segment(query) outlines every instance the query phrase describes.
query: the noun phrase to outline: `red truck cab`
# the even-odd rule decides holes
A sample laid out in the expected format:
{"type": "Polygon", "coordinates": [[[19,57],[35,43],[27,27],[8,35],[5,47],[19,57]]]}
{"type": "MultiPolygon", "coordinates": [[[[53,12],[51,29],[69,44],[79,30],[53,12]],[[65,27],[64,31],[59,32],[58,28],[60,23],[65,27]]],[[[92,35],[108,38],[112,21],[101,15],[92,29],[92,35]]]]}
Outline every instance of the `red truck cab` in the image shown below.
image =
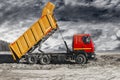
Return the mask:
{"type": "Polygon", "coordinates": [[[94,58],[95,56],[95,47],[90,34],[75,34],[73,37],[73,51],[84,51],[86,54],[88,58],[94,58]]]}

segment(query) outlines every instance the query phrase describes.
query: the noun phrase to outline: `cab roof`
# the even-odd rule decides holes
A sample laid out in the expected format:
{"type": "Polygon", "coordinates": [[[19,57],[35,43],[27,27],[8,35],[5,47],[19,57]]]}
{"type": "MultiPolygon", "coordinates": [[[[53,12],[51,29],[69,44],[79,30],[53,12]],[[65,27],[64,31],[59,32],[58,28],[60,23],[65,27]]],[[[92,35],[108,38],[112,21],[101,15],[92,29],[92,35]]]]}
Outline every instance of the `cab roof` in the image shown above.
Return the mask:
{"type": "Polygon", "coordinates": [[[76,34],[73,36],[92,36],[89,34],[76,34]]]}

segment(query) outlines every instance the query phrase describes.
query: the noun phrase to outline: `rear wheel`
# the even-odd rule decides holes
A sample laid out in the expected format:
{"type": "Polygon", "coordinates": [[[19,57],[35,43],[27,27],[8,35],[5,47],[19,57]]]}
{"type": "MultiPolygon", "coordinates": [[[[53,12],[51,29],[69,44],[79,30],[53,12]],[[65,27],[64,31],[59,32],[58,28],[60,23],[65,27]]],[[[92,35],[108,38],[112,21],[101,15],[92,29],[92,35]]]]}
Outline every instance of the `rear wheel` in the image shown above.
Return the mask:
{"type": "Polygon", "coordinates": [[[44,65],[50,64],[50,57],[46,55],[43,55],[40,59],[40,63],[44,65]]]}
{"type": "Polygon", "coordinates": [[[28,56],[27,62],[30,64],[37,64],[37,58],[34,56],[28,56]]]}
{"type": "Polygon", "coordinates": [[[75,59],[75,62],[79,64],[83,64],[87,63],[87,59],[85,55],[83,54],[78,54],[75,59]]]}

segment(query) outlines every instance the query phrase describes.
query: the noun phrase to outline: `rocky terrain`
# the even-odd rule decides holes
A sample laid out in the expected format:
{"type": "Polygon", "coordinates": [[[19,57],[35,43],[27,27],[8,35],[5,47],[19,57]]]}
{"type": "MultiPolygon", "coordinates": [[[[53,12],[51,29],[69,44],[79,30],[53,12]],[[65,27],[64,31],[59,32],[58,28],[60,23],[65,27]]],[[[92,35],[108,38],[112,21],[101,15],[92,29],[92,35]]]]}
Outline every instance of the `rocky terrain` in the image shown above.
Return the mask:
{"type": "Polygon", "coordinates": [[[0,41],[0,51],[9,51],[9,46],[8,48],[9,43],[5,41],[1,40],[0,41]]]}
{"type": "MultiPolygon", "coordinates": [[[[92,35],[92,38],[95,44],[97,59],[96,61],[89,61],[87,64],[81,65],[73,63],[54,64],[46,65],[35,64],[33,65],[28,64],[25,62],[15,63],[10,53],[11,52],[0,52],[0,80],[120,80],[120,52],[119,54],[120,48],[120,4],[120,0],[0,0],[0,50],[5,51],[3,50],[8,50],[8,44],[13,42],[25,31],[40,17],[43,6],[49,1],[53,2],[56,6],[55,12],[55,16],[58,22],[58,24],[69,47],[70,48],[71,48],[72,40],[72,36],[77,33],[88,33],[92,35]],[[101,52],[98,51],[103,51],[101,52]]],[[[43,51],[45,50],[53,52],[54,51],[65,51],[65,47],[63,43],[62,39],[58,32],[57,32],[47,40],[42,46],[43,51]]]]}
{"type": "Polygon", "coordinates": [[[47,65],[33,64],[34,65],[27,64],[22,62],[18,64],[13,62],[12,57],[9,53],[10,52],[2,52],[0,56],[0,62],[1,60],[0,69],[0,80],[119,80],[120,78],[120,56],[119,52],[97,52],[97,60],[95,61],[89,61],[87,64],[81,65],[73,63],[54,64],[47,65]]]}

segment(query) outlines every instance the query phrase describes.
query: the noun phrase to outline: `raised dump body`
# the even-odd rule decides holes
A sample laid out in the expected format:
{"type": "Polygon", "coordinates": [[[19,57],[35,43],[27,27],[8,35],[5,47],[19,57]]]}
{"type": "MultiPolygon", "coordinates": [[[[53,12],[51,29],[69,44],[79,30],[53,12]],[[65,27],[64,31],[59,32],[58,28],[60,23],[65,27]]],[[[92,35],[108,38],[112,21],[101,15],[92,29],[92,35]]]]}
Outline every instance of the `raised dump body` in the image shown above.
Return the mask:
{"type": "Polygon", "coordinates": [[[47,4],[43,9],[41,18],[36,22],[22,35],[14,42],[9,45],[9,47],[12,53],[12,55],[14,59],[14,60],[19,59],[28,52],[36,45],[40,43],[42,40],[42,42],[46,40],[50,35],[54,33],[54,30],[55,32],[58,28],[56,21],[54,17],[53,13],[55,6],[55,5],[49,2],[47,4]]]}

